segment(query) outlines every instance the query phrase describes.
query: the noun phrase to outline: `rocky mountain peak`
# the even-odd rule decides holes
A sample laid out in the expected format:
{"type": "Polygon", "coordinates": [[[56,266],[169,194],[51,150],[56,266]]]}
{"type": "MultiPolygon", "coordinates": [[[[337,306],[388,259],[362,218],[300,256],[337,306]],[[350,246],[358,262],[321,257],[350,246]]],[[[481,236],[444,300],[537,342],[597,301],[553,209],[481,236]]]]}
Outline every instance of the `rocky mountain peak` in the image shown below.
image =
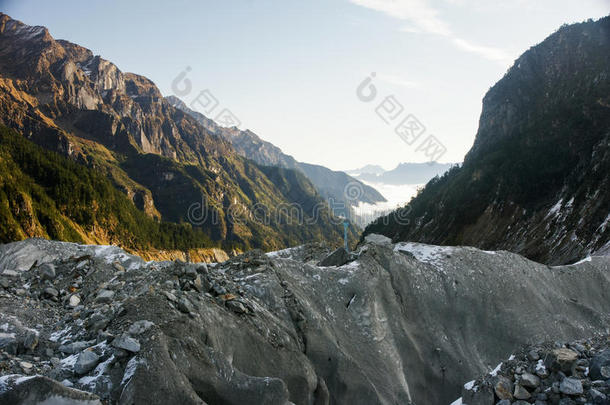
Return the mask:
{"type": "Polygon", "coordinates": [[[408,223],[398,224],[390,218],[381,219],[364,231],[382,233],[398,240],[415,240],[429,243],[471,245],[487,249],[507,249],[521,253],[532,259],[552,264],[575,262],[594,252],[605,251],[610,247],[610,177],[610,16],[601,19],[563,27],[539,44],[526,51],[506,74],[485,96],[476,139],[462,166],[453,168],[443,176],[430,181],[424,190],[405,208],[401,209],[408,223]]]}
{"type": "Polygon", "coordinates": [[[610,16],[594,22],[590,21],[561,27],[541,43],[534,46],[522,54],[509,69],[502,79],[487,92],[483,100],[483,107],[479,122],[479,127],[474,144],[466,159],[494,148],[501,139],[516,136],[523,136],[525,127],[521,124],[532,118],[532,111],[536,110],[541,116],[561,107],[567,99],[577,100],[579,95],[590,91],[602,100],[608,95],[599,91],[599,84],[607,83],[610,72],[607,51],[610,46],[610,16]]]}

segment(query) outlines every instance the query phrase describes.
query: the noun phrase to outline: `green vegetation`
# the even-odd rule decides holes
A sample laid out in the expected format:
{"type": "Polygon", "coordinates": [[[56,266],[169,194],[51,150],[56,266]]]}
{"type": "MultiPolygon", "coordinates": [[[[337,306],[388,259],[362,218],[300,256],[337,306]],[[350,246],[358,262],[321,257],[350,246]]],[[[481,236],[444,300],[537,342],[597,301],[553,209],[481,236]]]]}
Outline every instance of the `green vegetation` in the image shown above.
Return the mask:
{"type": "Polygon", "coordinates": [[[104,241],[135,250],[148,248],[183,249],[219,246],[201,230],[192,228],[189,224],[178,224],[155,221],[141,211],[105,177],[56,153],[45,150],[14,131],[0,126],[0,242],[7,242],[34,236],[46,237],[59,240],[79,242],[94,241],[104,241]]]}

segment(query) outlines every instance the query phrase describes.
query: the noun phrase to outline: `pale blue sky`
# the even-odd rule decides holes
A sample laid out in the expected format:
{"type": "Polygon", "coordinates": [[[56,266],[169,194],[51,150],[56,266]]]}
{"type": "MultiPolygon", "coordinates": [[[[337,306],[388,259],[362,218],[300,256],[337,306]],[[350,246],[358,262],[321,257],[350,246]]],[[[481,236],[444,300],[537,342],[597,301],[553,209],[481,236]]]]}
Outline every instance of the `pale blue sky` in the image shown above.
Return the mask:
{"type": "Polygon", "coordinates": [[[181,98],[188,104],[201,90],[209,89],[220,103],[211,118],[223,108],[229,108],[242,122],[241,129],[249,128],[301,161],[323,164],[334,169],[349,169],[371,163],[391,168],[400,162],[428,160],[417,145],[429,134],[434,134],[447,150],[440,161],[461,161],[474,139],[484,94],[505,72],[515,58],[556,30],[561,24],[602,17],[610,12],[610,0],[308,0],[136,1],[76,1],[0,0],[0,10],[28,24],[47,26],[54,37],[78,43],[116,64],[121,70],[142,74],[153,80],[165,95],[172,94],[171,81],[189,65],[193,92],[181,98]],[[375,107],[389,94],[405,108],[393,125],[410,113],[416,116],[426,128],[425,134],[409,147],[375,112],[375,107]],[[372,84],[378,89],[377,99],[367,104],[356,97],[356,88],[372,71],[377,74],[372,84]]]}

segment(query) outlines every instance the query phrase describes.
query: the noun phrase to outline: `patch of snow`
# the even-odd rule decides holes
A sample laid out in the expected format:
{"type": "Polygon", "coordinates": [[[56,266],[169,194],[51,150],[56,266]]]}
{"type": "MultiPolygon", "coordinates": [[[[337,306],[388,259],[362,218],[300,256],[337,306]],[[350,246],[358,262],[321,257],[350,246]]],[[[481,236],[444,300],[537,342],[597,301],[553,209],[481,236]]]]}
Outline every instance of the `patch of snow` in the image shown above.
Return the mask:
{"type": "Polygon", "coordinates": [[[608,215],[602,223],[597,229],[597,232],[601,233],[605,232],[605,231],[607,227],[610,222],[610,214],[608,214],[608,215]]]}
{"type": "Polygon", "coordinates": [[[515,359],[515,355],[513,354],[509,357],[508,361],[511,361],[515,359]]]}
{"type": "Polygon", "coordinates": [[[114,354],[105,361],[97,365],[97,367],[95,368],[92,376],[86,376],[82,377],[77,381],[81,385],[90,388],[95,388],[95,384],[98,379],[103,376],[106,371],[108,367],[114,360],[114,354]]]}
{"type": "Polygon", "coordinates": [[[490,372],[489,375],[494,377],[497,376],[497,375],[500,370],[503,363],[501,363],[497,365],[495,369],[490,372]]]}
{"type": "Polygon", "coordinates": [[[300,248],[298,247],[290,247],[292,248],[281,249],[283,250],[274,251],[266,253],[267,257],[273,258],[277,258],[292,259],[293,254],[294,250],[300,248]]]}
{"type": "Polygon", "coordinates": [[[472,390],[474,386],[475,382],[475,380],[473,380],[468,382],[462,387],[467,390],[472,390]]]}
{"type": "Polygon", "coordinates": [[[128,267],[125,267],[127,271],[136,269],[141,267],[142,265],[141,259],[135,257],[128,254],[121,249],[116,246],[110,245],[87,245],[93,248],[94,254],[97,258],[103,258],[106,264],[112,264],[115,262],[123,263],[130,262],[128,267]]]}
{"type": "Polygon", "coordinates": [[[66,327],[66,328],[60,331],[53,332],[48,339],[53,342],[56,342],[62,339],[62,344],[65,339],[70,337],[71,335],[70,331],[70,327],[66,327]]]}
{"type": "Polygon", "coordinates": [[[462,397],[459,398],[450,404],[451,405],[464,405],[462,401],[462,397]]]}
{"type": "Polygon", "coordinates": [[[61,367],[67,369],[72,370],[78,358],[79,354],[74,354],[72,355],[67,357],[61,360],[60,359],[60,363],[61,367]]]}
{"type": "Polygon", "coordinates": [[[338,284],[339,283],[343,285],[345,285],[349,283],[349,280],[346,278],[342,278],[338,280],[338,284]]]}
{"type": "Polygon", "coordinates": [[[145,364],[145,360],[139,360],[138,361],[137,356],[134,356],[127,364],[125,368],[124,375],[123,377],[120,385],[124,385],[128,383],[135,373],[136,370],[139,364],[145,364]]]}
{"type": "Polygon", "coordinates": [[[360,264],[357,260],[354,260],[344,265],[339,267],[340,270],[351,272],[356,270],[359,268],[360,264]]]}
{"type": "Polygon", "coordinates": [[[412,254],[418,261],[429,264],[441,271],[443,271],[442,263],[445,258],[454,251],[453,247],[430,245],[411,242],[400,242],[395,245],[394,250],[396,252],[407,252],[412,254]]]}
{"type": "Polygon", "coordinates": [[[21,25],[17,26],[14,32],[21,37],[27,40],[32,39],[44,33],[45,28],[41,26],[35,26],[21,25]]]}
{"type": "Polygon", "coordinates": [[[587,262],[591,262],[592,258],[591,256],[587,256],[581,260],[570,265],[570,266],[574,265],[578,265],[587,262]]]}
{"type": "Polygon", "coordinates": [[[549,211],[546,216],[546,218],[557,215],[557,214],[561,208],[563,202],[563,198],[561,198],[549,211]]]}

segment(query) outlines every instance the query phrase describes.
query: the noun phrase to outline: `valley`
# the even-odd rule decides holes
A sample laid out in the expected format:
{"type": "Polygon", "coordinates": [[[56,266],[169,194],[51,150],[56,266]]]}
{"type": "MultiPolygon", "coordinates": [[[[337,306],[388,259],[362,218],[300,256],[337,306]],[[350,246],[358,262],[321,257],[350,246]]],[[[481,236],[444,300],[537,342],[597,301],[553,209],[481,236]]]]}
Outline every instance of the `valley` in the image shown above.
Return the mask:
{"type": "MultiPolygon", "coordinates": [[[[476,138],[462,163],[396,163],[394,145],[379,133],[358,133],[348,124],[343,135],[361,147],[361,155],[344,160],[371,162],[357,169],[341,171],[295,158],[269,141],[264,132],[223,125],[140,74],[126,72],[87,48],[55,37],[43,26],[30,26],[0,11],[0,405],[266,404],[271,405],[606,405],[610,399],[610,16],[562,26],[541,42],[525,51],[484,95],[476,138]],[[369,158],[381,143],[383,167],[369,158]]],[[[262,49],[257,61],[206,43],[206,63],[245,75],[252,82],[238,93],[256,112],[274,104],[252,90],[266,80],[257,65],[282,62],[274,47],[285,42],[265,23],[263,45],[254,40],[259,31],[246,31],[260,5],[253,3],[226,21],[243,52],[262,49]]],[[[401,8],[409,2],[353,2],[348,5],[362,12],[377,7],[389,17],[407,21],[412,10],[425,11],[417,27],[401,27],[400,34],[435,36],[467,52],[498,59],[499,51],[461,41],[424,6],[401,8]]],[[[315,84],[298,76],[300,63],[329,51],[323,47],[310,54],[301,49],[316,36],[289,44],[289,69],[270,72],[279,95],[283,88],[300,89],[305,99],[315,84]],[[301,80],[290,88],[287,72],[301,80]]],[[[262,126],[291,139],[322,122],[321,116],[285,102],[304,119],[286,124],[286,112],[272,111],[262,126]]],[[[194,36],[170,42],[149,43],[160,52],[159,70],[183,62],[170,59],[185,49],[204,49],[194,36]]],[[[320,150],[320,162],[341,132],[329,131],[321,143],[311,131],[311,148],[320,150]]],[[[382,74],[370,76],[413,92],[422,84],[382,74]]],[[[400,116],[405,108],[383,104],[375,110],[379,117],[400,116]]],[[[315,21],[327,47],[327,29],[320,12],[315,21]]],[[[337,118],[350,109],[350,103],[336,107],[337,118]]],[[[349,46],[330,58],[338,64],[349,46]]],[[[288,20],[295,30],[312,30],[288,20]]],[[[196,31],[208,28],[201,24],[187,28],[196,31]]],[[[363,23],[354,17],[350,30],[363,23]]],[[[443,88],[443,78],[429,88],[443,88]]],[[[339,120],[325,123],[336,130],[339,120]]]]}

